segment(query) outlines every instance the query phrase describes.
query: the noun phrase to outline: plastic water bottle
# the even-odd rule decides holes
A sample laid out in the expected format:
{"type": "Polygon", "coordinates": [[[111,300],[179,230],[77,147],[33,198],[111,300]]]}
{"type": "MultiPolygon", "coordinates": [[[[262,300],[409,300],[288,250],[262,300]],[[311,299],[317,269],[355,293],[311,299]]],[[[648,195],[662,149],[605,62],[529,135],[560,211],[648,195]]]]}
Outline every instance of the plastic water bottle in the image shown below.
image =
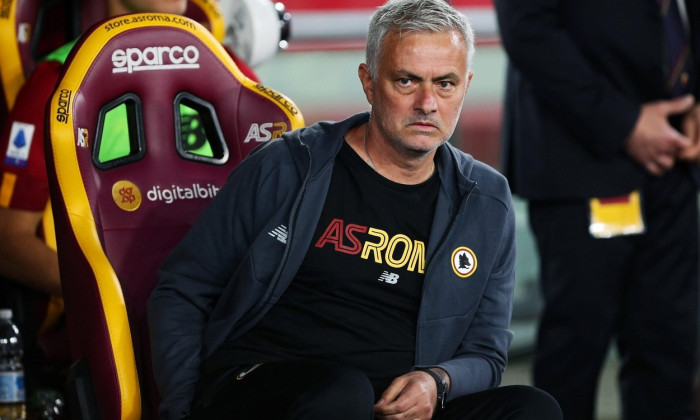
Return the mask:
{"type": "Polygon", "coordinates": [[[22,363],[23,347],[21,335],[19,330],[12,320],[12,310],[8,309],[0,309],[0,420],[22,420],[26,418],[24,371],[22,363]]]}

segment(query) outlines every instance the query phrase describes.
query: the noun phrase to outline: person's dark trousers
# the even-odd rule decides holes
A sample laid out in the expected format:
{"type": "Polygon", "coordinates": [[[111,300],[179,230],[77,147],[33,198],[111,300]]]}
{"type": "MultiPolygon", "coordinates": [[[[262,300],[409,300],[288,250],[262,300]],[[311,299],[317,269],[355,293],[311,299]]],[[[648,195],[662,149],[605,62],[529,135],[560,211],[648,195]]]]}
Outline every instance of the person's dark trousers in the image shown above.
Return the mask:
{"type": "MultiPolygon", "coordinates": [[[[265,363],[254,368],[234,369],[214,388],[200,387],[195,398],[190,419],[195,420],[231,419],[252,420],[373,420],[373,404],[379,397],[365,374],[357,369],[336,364],[299,361],[265,363]]],[[[562,420],[561,411],[555,400],[543,391],[527,386],[508,386],[465,396],[448,402],[444,410],[438,411],[433,419],[440,420],[562,420]]]]}
{"type": "Polygon", "coordinates": [[[596,390],[600,371],[612,339],[616,340],[621,361],[619,380],[623,420],[684,419],[689,410],[697,351],[698,289],[699,273],[697,192],[687,173],[680,168],[660,177],[651,177],[642,193],[643,210],[646,223],[646,234],[595,240],[588,232],[589,211],[587,202],[531,202],[529,208],[531,226],[537,241],[541,262],[541,284],[545,304],[540,323],[534,366],[534,384],[556,398],[567,420],[591,420],[594,416],[596,390]]]}

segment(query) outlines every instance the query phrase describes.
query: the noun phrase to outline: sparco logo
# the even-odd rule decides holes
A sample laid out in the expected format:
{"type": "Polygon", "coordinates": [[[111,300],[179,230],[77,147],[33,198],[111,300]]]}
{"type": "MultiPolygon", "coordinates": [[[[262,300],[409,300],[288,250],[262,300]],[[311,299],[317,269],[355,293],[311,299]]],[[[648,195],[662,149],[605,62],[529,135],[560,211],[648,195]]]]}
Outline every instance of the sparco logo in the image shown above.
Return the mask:
{"type": "Polygon", "coordinates": [[[281,104],[287,109],[294,115],[296,115],[300,112],[298,110],[294,105],[294,104],[283,95],[277,92],[272,89],[267,87],[260,84],[255,84],[255,88],[264,93],[281,104]]]}
{"type": "Polygon", "coordinates": [[[56,120],[59,122],[66,123],[68,122],[70,102],[71,102],[72,91],[66,89],[62,89],[59,93],[58,104],[58,108],[56,112],[56,120]]]}
{"type": "Polygon", "coordinates": [[[142,50],[138,48],[117,49],[112,53],[113,73],[131,73],[134,71],[157,70],[186,69],[194,69],[199,68],[199,50],[195,47],[191,45],[185,47],[175,46],[170,47],[166,46],[148,47],[142,50]]]}

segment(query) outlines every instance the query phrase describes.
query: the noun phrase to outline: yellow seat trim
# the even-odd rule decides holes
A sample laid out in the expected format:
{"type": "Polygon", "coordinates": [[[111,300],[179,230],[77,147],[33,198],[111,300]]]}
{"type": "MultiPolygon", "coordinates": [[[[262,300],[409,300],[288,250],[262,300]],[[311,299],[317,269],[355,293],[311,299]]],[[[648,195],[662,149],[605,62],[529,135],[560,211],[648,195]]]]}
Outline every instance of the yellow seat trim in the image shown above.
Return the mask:
{"type": "Polygon", "coordinates": [[[16,10],[18,0],[10,0],[8,9],[9,13],[7,17],[0,18],[0,45],[2,45],[2,59],[0,59],[0,77],[8,109],[12,109],[19,91],[25,81],[25,77],[18,44],[16,25],[16,10]]]}
{"type": "Polygon", "coordinates": [[[217,41],[222,42],[225,36],[225,22],[221,8],[217,0],[189,0],[189,2],[194,4],[202,10],[207,17],[208,22],[211,27],[209,30],[217,41]]]}
{"type": "Polygon", "coordinates": [[[5,207],[9,207],[16,183],[17,177],[16,173],[6,172],[2,174],[2,181],[0,184],[0,206],[5,207]]]}

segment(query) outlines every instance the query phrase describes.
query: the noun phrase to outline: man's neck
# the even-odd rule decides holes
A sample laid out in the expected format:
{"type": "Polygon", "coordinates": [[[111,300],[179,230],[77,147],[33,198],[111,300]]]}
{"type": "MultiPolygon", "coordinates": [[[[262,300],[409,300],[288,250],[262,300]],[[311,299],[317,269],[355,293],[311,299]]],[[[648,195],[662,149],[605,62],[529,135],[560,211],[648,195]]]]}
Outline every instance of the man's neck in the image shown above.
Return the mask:
{"type": "Polygon", "coordinates": [[[424,182],[432,176],[436,169],[434,161],[435,150],[420,157],[406,157],[396,151],[389,145],[385,143],[373,143],[368,133],[368,123],[351,128],[345,136],[345,140],[353,149],[371,168],[384,177],[396,183],[412,185],[424,182]]]}

